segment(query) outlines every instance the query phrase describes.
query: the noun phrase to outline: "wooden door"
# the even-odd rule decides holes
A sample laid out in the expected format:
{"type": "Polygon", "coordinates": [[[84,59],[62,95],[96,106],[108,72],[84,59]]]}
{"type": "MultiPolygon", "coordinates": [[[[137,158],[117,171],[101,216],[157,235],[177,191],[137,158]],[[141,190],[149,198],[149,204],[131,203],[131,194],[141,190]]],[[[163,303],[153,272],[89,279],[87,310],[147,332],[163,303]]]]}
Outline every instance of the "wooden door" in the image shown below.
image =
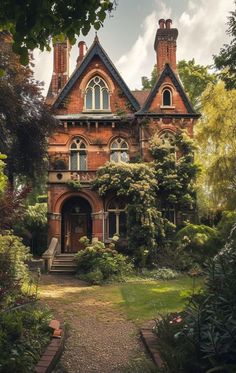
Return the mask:
{"type": "Polygon", "coordinates": [[[87,214],[83,214],[69,213],[65,215],[65,252],[70,253],[74,253],[83,248],[83,247],[79,241],[80,237],[87,236],[87,214]]]}

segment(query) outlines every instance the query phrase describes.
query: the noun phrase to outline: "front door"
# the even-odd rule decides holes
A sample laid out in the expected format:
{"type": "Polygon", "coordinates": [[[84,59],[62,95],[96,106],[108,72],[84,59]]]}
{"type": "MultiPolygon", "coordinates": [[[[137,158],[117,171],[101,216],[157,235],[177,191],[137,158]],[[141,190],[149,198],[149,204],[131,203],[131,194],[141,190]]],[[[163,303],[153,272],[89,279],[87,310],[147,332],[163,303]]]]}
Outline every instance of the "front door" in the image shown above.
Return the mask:
{"type": "Polygon", "coordinates": [[[67,213],[65,217],[65,252],[70,253],[74,253],[83,248],[82,244],[79,241],[81,237],[86,236],[87,236],[88,232],[87,231],[88,224],[87,219],[87,214],[83,213],[67,213]]]}

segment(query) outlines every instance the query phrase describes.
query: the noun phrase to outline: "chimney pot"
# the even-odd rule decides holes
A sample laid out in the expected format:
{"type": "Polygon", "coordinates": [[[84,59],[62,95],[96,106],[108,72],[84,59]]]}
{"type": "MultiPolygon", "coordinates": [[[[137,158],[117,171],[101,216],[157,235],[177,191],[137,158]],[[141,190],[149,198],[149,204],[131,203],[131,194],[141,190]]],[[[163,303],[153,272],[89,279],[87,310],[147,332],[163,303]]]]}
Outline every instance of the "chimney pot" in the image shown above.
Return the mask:
{"type": "Polygon", "coordinates": [[[77,65],[79,65],[82,61],[83,60],[87,49],[86,44],[84,41],[80,41],[78,44],[79,50],[79,55],[77,59],[77,65]]]}
{"type": "Polygon", "coordinates": [[[160,19],[158,23],[159,23],[159,27],[160,29],[164,29],[165,27],[165,20],[164,19],[160,19]]]}
{"type": "Polygon", "coordinates": [[[171,28],[172,20],[171,19],[167,19],[165,22],[166,26],[166,29],[170,29],[171,28]]]}

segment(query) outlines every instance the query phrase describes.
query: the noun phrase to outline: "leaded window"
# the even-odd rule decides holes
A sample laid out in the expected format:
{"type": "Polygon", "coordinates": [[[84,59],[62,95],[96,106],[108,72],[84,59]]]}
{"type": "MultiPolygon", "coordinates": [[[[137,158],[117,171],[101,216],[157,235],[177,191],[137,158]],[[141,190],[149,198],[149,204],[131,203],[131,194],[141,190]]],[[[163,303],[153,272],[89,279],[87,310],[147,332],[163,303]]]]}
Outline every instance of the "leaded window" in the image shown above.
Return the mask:
{"type": "Polygon", "coordinates": [[[126,208],[126,204],[125,202],[118,199],[113,199],[108,205],[107,212],[108,210],[108,234],[109,238],[111,238],[115,235],[119,235],[120,238],[126,238],[127,232],[126,224],[127,224],[126,208]]]}
{"type": "Polygon", "coordinates": [[[96,76],[90,80],[87,86],[85,94],[85,109],[88,110],[109,110],[110,106],[109,99],[109,93],[108,88],[104,80],[100,77],[96,76]]]}
{"type": "Polygon", "coordinates": [[[70,170],[75,171],[79,170],[82,171],[86,171],[87,169],[87,156],[86,145],[83,139],[76,137],[72,142],[70,146],[70,170]]]}
{"type": "Polygon", "coordinates": [[[123,162],[127,163],[128,161],[129,163],[129,148],[128,144],[125,140],[121,138],[117,138],[111,143],[110,150],[110,160],[116,163],[123,162]]]}

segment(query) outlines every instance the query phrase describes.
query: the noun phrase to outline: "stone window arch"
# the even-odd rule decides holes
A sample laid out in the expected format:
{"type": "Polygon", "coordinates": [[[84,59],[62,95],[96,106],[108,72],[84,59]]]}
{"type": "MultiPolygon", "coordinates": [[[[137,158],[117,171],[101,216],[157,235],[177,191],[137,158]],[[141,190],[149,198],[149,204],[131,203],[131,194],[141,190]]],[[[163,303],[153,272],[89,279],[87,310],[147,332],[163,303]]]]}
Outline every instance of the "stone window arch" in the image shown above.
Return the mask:
{"type": "Polygon", "coordinates": [[[78,137],[77,137],[72,140],[72,141],[70,145],[70,170],[73,171],[86,171],[87,169],[87,146],[85,142],[82,138],[78,137]]]}
{"type": "Polygon", "coordinates": [[[173,101],[172,92],[170,88],[164,88],[162,92],[162,106],[173,106],[173,101]]]}
{"type": "Polygon", "coordinates": [[[109,110],[110,108],[110,103],[109,92],[108,87],[106,83],[100,76],[96,75],[88,82],[85,92],[85,109],[88,110],[94,110],[92,111],[101,110],[109,110]]]}
{"type": "Polygon", "coordinates": [[[115,235],[117,235],[122,239],[126,238],[127,233],[127,229],[126,225],[127,223],[126,208],[126,203],[125,201],[118,198],[116,198],[111,200],[108,204],[107,208],[108,216],[108,237],[111,238],[115,235]]]}
{"type": "Polygon", "coordinates": [[[123,162],[128,163],[129,161],[129,147],[128,143],[122,138],[120,137],[113,140],[110,145],[110,161],[112,161],[116,163],[123,162]]]}
{"type": "Polygon", "coordinates": [[[166,130],[165,130],[161,132],[159,136],[162,145],[171,148],[175,149],[175,143],[176,139],[175,135],[172,131],[166,130]]]}

